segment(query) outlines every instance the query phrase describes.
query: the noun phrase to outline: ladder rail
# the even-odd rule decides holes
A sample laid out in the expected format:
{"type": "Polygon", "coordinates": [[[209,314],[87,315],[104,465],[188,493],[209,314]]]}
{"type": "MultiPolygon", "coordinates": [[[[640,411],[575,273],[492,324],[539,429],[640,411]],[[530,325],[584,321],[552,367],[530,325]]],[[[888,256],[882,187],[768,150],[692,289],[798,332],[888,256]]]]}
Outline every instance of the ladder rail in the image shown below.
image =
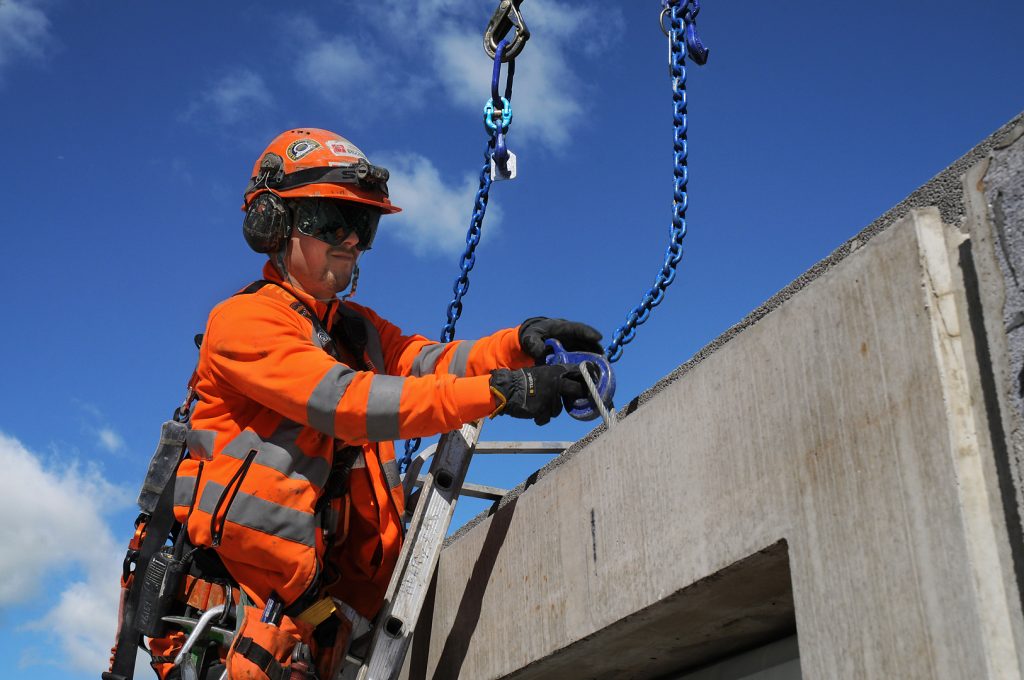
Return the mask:
{"type": "Polygon", "coordinates": [[[482,426],[482,421],[475,421],[442,436],[433,459],[399,557],[399,561],[386,593],[385,602],[372,636],[366,659],[358,673],[358,680],[394,680],[400,672],[431,582],[454,511],[482,426]]]}
{"type": "Polygon", "coordinates": [[[369,645],[366,658],[356,672],[354,666],[347,667],[340,676],[344,679],[373,680],[395,680],[401,671],[435,571],[459,496],[463,495],[494,500],[507,492],[501,489],[466,483],[465,478],[474,454],[559,454],[573,442],[561,441],[510,441],[478,442],[483,422],[477,421],[442,436],[439,442],[421,451],[409,466],[404,481],[407,497],[416,500],[408,531],[369,645]],[[419,471],[427,460],[432,458],[428,474],[421,478],[419,471]]]}

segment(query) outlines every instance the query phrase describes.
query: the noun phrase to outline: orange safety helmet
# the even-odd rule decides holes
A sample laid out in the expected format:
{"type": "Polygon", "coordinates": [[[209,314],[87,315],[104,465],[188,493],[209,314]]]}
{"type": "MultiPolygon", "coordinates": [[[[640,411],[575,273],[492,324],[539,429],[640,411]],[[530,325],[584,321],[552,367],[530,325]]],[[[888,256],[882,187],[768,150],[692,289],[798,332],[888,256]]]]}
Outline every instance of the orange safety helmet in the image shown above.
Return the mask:
{"type": "Polygon", "coordinates": [[[323,129],[305,128],[289,130],[277,136],[259,157],[253,168],[251,180],[245,192],[242,210],[248,210],[256,196],[270,192],[282,198],[333,198],[376,206],[383,214],[398,213],[401,209],[390,202],[387,186],[389,174],[385,168],[372,165],[361,150],[341,135],[323,129]]]}

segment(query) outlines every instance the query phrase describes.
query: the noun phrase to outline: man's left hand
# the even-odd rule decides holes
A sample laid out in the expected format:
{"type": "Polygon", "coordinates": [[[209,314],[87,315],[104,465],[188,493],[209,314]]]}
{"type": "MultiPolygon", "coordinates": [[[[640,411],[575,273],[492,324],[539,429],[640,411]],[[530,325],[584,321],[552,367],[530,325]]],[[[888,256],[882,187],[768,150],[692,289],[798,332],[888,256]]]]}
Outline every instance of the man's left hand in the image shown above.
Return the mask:
{"type": "Polygon", "coordinates": [[[602,336],[600,332],[587,324],[560,319],[541,317],[533,317],[523,322],[519,328],[519,338],[522,349],[541,364],[550,350],[545,344],[546,339],[557,339],[567,351],[578,351],[602,354],[603,349],[600,343],[602,336]]]}

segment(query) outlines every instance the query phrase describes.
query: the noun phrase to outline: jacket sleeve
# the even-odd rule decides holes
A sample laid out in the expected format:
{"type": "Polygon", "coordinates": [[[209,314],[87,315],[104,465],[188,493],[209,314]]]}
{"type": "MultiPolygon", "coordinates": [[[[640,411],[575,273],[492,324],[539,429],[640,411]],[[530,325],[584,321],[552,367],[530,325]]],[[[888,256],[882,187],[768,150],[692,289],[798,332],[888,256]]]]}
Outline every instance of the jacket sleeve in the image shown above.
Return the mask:
{"type": "Polygon", "coordinates": [[[419,377],[401,377],[356,370],[333,359],[315,341],[311,323],[283,303],[257,294],[229,298],[211,313],[203,348],[213,379],[293,421],[308,425],[327,435],[354,444],[434,435],[452,430],[491,413],[495,407],[488,376],[464,377],[442,374],[419,377]]]}
{"type": "Polygon", "coordinates": [[[501,330],[477,340],[462,340],[445,343],[432,341],[421,335],[403,335],[398,327],[385,320],[368,308],[349,303],[372,322],[379,334],[385,362],[385,372],[394,375],[404,376],[451,375],[458,377],[489,376],[491,371],[500,368],[514,369],[534,365],[534,360],[521,349],[518,337],[518,327],[501,330]]]}

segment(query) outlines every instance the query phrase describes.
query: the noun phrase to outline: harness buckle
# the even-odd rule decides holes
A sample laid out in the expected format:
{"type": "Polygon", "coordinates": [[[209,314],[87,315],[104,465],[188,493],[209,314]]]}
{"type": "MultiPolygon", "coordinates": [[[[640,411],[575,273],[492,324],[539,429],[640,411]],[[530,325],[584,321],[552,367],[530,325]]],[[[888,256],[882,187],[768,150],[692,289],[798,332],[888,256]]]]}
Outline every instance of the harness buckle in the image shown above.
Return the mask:
{"type": "Polygon", "coordinates": [[[490,20],[484,33],[483,42],[486,53],[493,59],[496,55],[498,45],[514,27],[516,31],[514,39],[510,41],[502,57],[502,62],[507,62],[516,58],[522,50],[530,36],[530,32],[525,23],[519,10],[519,6],[523,0],[502,0],[490,20]]]}
{"type": "Polygon", "coordinates": [[[139,550],[128,549],[122,565],[122,583],[127,583],[133,572],[133,568],[137,561],[139,554],[139,550]]]}

